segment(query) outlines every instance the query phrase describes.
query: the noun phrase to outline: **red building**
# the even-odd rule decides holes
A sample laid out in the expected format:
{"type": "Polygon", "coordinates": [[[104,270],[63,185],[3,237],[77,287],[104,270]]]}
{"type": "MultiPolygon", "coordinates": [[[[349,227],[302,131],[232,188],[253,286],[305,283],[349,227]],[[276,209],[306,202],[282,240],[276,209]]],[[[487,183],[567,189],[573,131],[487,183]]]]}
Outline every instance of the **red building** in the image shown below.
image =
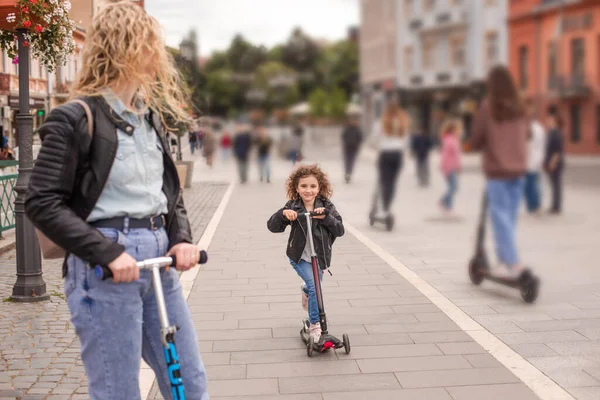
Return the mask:
{"type": "Polygon", "coordinates": [[[559,0],[509,0],[509,65],[517,83],[526,97],[535,100],[542,117],[549,106],[556,106],[563,118],[567,152],[582,154],[600,154],[600,0],[563,1],[559,0]]]}

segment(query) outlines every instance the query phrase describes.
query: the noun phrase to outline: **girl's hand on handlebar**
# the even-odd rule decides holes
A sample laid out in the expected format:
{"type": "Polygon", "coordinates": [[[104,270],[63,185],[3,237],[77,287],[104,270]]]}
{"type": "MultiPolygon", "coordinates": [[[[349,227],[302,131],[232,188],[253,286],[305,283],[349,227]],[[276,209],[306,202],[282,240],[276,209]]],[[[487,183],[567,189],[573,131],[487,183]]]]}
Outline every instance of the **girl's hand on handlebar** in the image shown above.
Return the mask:
{"type": "Polygon", "coordinates": [[[110,263],[109,262],[108,267],[111,271],[113,275],[113,281],[116,283],[127,283],[132,282],[139,279],[139,268],[137,267],[137,263],[135,259],[127,253],[123,252],[123,253],[110,263]]]}
{"type": "Polygon", "coordinates": [[[325,212],[325,208],[321,207],[313,210],[313,212],[318,214],[322,214],[323,215],[313,216],[314,219],[323,219],[327,216],[324,214],[323,213],[325,212]]]}
{"type": "Polygon", "coordinates": [[[171,248],[166,257],[175,255],[177,265],[175,266],[177,270],[184,271],[188,270],[197,265],[200,256],[200,252],[196,245],[185,243],[179,243],[171,248]]]}
{"type": "Polygon", "coordinates": [[[283,210],[283,215],[290,221],[295,221],[297,218],[297,212],[296,212],[292,210],[283,210]]]}

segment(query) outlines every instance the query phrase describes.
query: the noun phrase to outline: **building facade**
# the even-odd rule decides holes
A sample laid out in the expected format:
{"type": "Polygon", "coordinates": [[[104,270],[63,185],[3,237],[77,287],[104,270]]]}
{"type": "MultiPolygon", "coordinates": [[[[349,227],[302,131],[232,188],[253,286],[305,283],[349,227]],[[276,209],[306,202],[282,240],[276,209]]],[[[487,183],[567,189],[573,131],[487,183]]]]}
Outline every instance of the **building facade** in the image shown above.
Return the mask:
{"type": "Polygon", "coordinates": [[[553,0],[512,0],[510,4],[509,21],[510,45],[510,65],[511,71],[525,97],[535,101],[539,115],[543,117],[549,107],[557,108],[564,122],[565,141],[567,152],[579,154],[600,154],[600,0],[571,0],[567,1],[553,0]]]}
{"type": "Polygon", "coordinates": [[[370,132],[373,122],[381,116],[385,105],[386,97],[396,92],[397,88],[396,45],[397,37],[396,0],[362,0],[361,5],[361,20],[359,40],[360,64],[360,75],[361,93],[363,108],[363,123],[366,133],[370,132]]]}
{"type": "Polygon", "coordinates": [[[469,132],[473,113],[483,93],[483,86],[487,73],[492,66],[498,64],[507,64],[508,51],[506,22],[507,8],[507,0],[398,0],[398,64],[397,82],[404,103],[410,110],[417,129],[422,129],[431,134],[437,134],[442,119],[449,113],[464,118],[467,137],[469,132]]]}

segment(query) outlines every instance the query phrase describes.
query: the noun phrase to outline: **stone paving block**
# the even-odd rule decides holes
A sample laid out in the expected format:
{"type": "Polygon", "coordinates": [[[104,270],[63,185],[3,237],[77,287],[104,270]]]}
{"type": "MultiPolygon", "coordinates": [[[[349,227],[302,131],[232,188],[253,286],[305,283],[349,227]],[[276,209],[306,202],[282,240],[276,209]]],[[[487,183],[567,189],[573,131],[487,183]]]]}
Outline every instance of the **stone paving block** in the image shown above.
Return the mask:
{"type": "Polygon", "coordinates": [[[231,360],[231,352],[222,352],[218,353],[201,353],[203,362],[206,366],[219,365],[229,365],[231,360]]]}
{"type": "Polygon", "coordinates": [[[526,343],[524,344],[519,344],[511,345],[511,348],[522,356],[526,358],[533,357],[541,357],[554,356],[558,354],[553,350],[543,343],[526,343]]]}
{"type": "Polygon", "coordinates": [[[528,387],[521,383],[515,384],[504,384],[496,385],[474,386],[448,387],[447,390],[454,400],[477,400],[481,399],[492,400],[504,400],[508,399],[523,400],[539,400],[539,397],[534,394],[528,387]]]}
{"type": "MultiPolygon", "coordinates": [[[[231,353],[231,364],[258,364],[273,363],[296,362],[306,362],[307,360],[306,350],[302,351],[303,350],[279,350],[255,351],[235,352],[231,353]]],[[[335,352],[330,351],[324,354],[319,354],[319,357],[308,359],[311,362],[320,362],[330,360],[336,360],[337,357],[335,352]]]]}
{"type": "MultiPolygon", "coordinates": [[[[540,343],[560,342],[558,345],[563,348],[570,347],[576,347],[577,345],[570,346],[567,342],[574,342],[587,341],[586,337],[572,330],[566,330],[562,331],[540,332],[524,333],[520,333],[498,334],[497,336],[507,344],[540,343]]],[[[588,345],[593,345],[593,341],[589,341],[588,345]]],[[[559,354],[563,354],[559,350],[559,354]]],[[[549,344],[551,348],[553,347],[549,344]]]]}
{"type": "Polygon", "coordinates": [[[319,376],[337,375],[360,374],[361,372],[354,360],[339,360],[335,361],[305,362],[270,363],[268,364],[248,364],[248,378],[273,378],[296,377],[319,376]]]}
{"type": "Polygon", "coordinates": [[[396,305],[410,305],[427,304],[431,304],[430,300],[423,296],[418,297],[410,297],[406,298],[400,297],[395,297],[376,299],[369,299],[349,300],[351,306],[356,307],[361,306],[370,307],[387,305],[391,306],[396,305]]]}
{"type": "Polygon", "coordinates": [[[454,386],[482,385],[501,383],[514,383],[519,381],[511,372],[504,368],[494,368],[482,369],[472,368],[473,369],[437,371],[401,372],[395,374],[403,388],[447,387],[454,386]]]}
{"type": "Polygon", "coordinates": [[[212,321],[202,320],[198,320],[197,317],[193,317],[194,326],[197,332],[200,331],[207,330],[211,331],[216,330],[234,330],[238,328],[241,322],[237,320],[216,320],[212,321]]]}
{"type": "Polygon", "coordinates": [[[474,342],[460,342],[456,343],[441,343],[437,344],[444,354],[448,355],[471,354],[475,354],[488,353],[478,343],[474,342]]]}
{"type": "Polygon", "coordinates": [[[472,355],[463,355],[463,358],[467,360],[474,368],[501,368],[504,366],[490,354],[476,354],[472,355]]]}
{"type": "MultiPolygon", "coordinates": [[[[330,332],[335,332],[335,335],[339,335],[339,333],[345,333],[350,336],[357,335],[367,335],[367,331],[364,325],[340,325],[328,324],[328,328],[330,332]]],[[[274,338],[287,338],[291,337],[298,338],[300,341],[299,332],[301,328],[301,321],[299,321],[298,326],[293,328],[276,328],[272,329],[274,338]]]]}
{"type": "Polygon", "coordinates": [[[357,361],[362,373],[400,372],[409,371],[443,370],[450,369],[466,369],[472,367],[467,360],[460,356],[414,356],[410,357],[382,358],[365,359],[361,359],[357,361]]]}
{"type": "Polygon", "coordinates": [[[417,313],[413,314],[416,319],[420,322],[452,322],[452,321],[445,313],[441,312],[431,312],[429,313],[417,313]]]}
{"type": "Polygon", "coordinates": [[[324,393],[322,398],[325,400],[363,400],[367,399],[380,400],[452,400],[447,391],[441,388],[434,388],[430,389],[404,389],[390,390],[372,391],[350,392],[324,393]]]}
{"type": "Polygon", "coordinates": [[[239,379],[243,379],[247,377],[245,365],[212,365],[207,367],[207,373],[208,381],[216,380],[239,379]]]}
{"type": "Polygon", "coordinates": [[[600,385],[598,386],[589,387],[573,388],[566,389],[578,400],[596,400],[600,398],[600,385]]]}
{"type": "MultiPolygon", "coordinates": [[[[214,342],[213,349],[214,352],[228,351],[232,352],[239,351],[249,351],[272,350],[299,349],[305,347],[299,336],[296,338],[273,338],[266,340],[241,340],[219,341],[214,342]]],[[[352,342],[354,344],[354,337],[352,342]]]]}
{"type": "Polygon", "coordinates": [[[352,346],[352,352],[345,357],[356,359],[379,358],[409,357],[439,355],[443,355],[439,348],[433,344],[403,344],[399,345],[373,346],[352,346]]]}
{"type": "Polygon", "coordinates": [[[323,398],[321,394],[303,394],[281,395],[270,395],[252,396],[248,396],[244,395],[243,397],[236,396],[232,397],[228,396],[211,396],[211,400],[241,400],[239,399],[248,400],[322,400],[323,398]]]}
{"type": "Polygon", "coordinates": [[[278,384],[277,379],[241,379],[239,380],[211,380],[209,383],[208,389],[211,396],[242,396],[265,395],[276,394],[278,391],[278,384]]]}
{"type": "Polygon", "coordinates": [[[582,320],[541,321],[537,322],[520,322],[517,324],[523,331],[530,332],[553,331],[573,329],[579,331],[582,329],[600,329],[600,319],[584,319],[582,320]]]}
{"type": "Polygon", "coordinates": [[[410,314],[417,313],[424,313],[437,312],[439,311],[438,307],[431,303],[429,304],[405,305],[399,305],[391,307],[395,313],[401,314],[410,313],[410,314]]]}
{"type": "Polygon", "coordinates": [[[239,321],[239,329],[244,329],[275,328],[301,327],[301,319],[297,318],[280,318],[276,319],[255,319],[243,320],[239,321]]]}
{"type": "Polygon", "coordinates": [[[408,333],[408,336],[416,343],[436,343],[459,342],[472,342],[473,340],[468,334],[463,331],[441,331],[439,332],[424,332],[408,333]]]}
{"type": "Polygon", "coordinates": [[[412,333],[448,331],[460,331],[460,328],[456,324],[447,322],[419,322],[417,323],[393,324],[375,324],[366,326],[367,331],[371,334],[376,333],[412,333]]]}
{"type": "Polygon", "coordinates": [[[376,334],[372,335],[352,335],[351,339],[351,346],[373,346],[388,345],[409,344],[413,344],[414,342],[408,334],[376,334]]]}
{"type": "Polygon", "coordinates": [[[330,376],[316,377],[301,377],[279,378],[279,389],[281,394],[304,393],[313,393],[317,387],[321,393],[346,391],[350,392],[376,390],[399,389],[400,387],[398,381],[393,374],[374,374],[344,375],[332,380],[330,376]]]}
{"type": "Polygon", "coordinates": [[[238,330],[212,330],[210,331],[206,330],[198,332],[198,336],[199,340],[210,341],[228,340],[245,339],[263,339],[271,337],[271,329],[240,329],[238,330]]]}

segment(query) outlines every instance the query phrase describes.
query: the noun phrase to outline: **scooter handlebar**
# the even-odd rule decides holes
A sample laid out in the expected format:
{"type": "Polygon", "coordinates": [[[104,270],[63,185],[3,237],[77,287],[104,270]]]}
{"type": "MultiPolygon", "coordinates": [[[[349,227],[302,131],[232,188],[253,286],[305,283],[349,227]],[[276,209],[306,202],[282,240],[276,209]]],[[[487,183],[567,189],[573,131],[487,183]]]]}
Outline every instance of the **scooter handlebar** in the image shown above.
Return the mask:
{"type": "MultiPolygon", "coordinates": [[[[162,257],[144,260],[136,263],[139,269],[143,269],[162,268],[172,266],[177,266],[176,258],[174,255],[167,257],[162,257]]],[[[112,270],[106,266],[97,266],[94,268],[96,276],[100,279],[105,280],[110,278],[114,276],[113,275],[112,270]]],[[[199,257],[198,264],[204,264],[207,262],[208,258],[207,252],[201,249],[199,257]]]]}
{"type": "Polygon", "coordinates": [[[298,218],[302,217],[306,217],[306,214],[309,214],[310,217],[325,215],[325,217],[328,213],[328,210],[326,209],[321,213],[320,214],[313,211],[309,212],[296,213],[298,214],[298,218]]]}

